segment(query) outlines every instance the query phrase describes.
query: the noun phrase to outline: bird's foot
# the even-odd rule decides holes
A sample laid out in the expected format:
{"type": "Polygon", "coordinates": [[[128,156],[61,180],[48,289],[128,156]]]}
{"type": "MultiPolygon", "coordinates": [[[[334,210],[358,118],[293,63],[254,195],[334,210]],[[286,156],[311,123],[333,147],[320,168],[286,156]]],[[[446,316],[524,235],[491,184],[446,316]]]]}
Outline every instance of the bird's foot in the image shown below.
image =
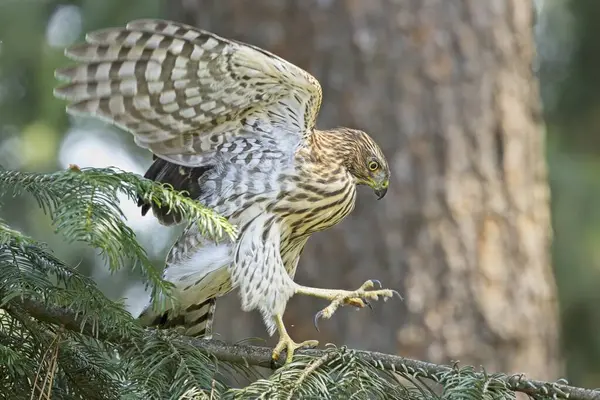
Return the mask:
{"type": "Polygon", "coordinates": [[[340,306],[349,305],[359,308],[367,306],[371,307],[369,300],[377,301],[380,297],[385,301],[395,295],[397,295],[401,300],[402,298],[397,291],[388,289],[381,289],[381,283],[377,280],[367,280],[361,287],[354,291],[344,291],[338,290],[332,291],[331,302],[327,307],[317,313],[314,318],[314,324],[318,331],[318,320],[322,318],[325,319],[329,319],[336,311],[340,306]],[[375,286],[378,285],[379,289],[372,290],[375,286]]]}
{"type": "Polygon", "coordinates": [[[286,364],[291,362],[296,349],[306,347],[315,347],[320,343],[315,340],[309,340],[298,343],[294,342],[291,338],[287,333],[280,334],[280,339],[278,343],[274,349],[272,353],[272,360],[278,360],[282,351],[286,349],[286,364]]]}

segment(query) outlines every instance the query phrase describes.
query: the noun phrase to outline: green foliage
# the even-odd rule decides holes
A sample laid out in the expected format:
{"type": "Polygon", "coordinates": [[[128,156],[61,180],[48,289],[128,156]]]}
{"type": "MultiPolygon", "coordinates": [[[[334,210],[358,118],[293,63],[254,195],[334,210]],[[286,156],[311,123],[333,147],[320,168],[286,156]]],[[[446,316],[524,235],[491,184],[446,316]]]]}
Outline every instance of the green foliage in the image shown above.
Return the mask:
{"type": "Polygon", "coordinates": [[[29,399],[29,393],[53,393],[56,397],[100,399],[118,398],[120,367],[112,352],[107,351],[103,345],[93,338],[99,326],[107,327],[110,336],[127,336],[142,331],[120,305],[109,300],[100,293],[93,282],[59,260],[41,244],[9,228],[0,222],[0,315],[0,352],[3,356],[0,365],[0,375],[5,378],[0,384],[0,393],[24,394],[29,399]],[[91,327],[89,337],[74,331],[66,331],[56,324],[51,324],[32,318],[26,305],[32,302],[66,308],[82,316],[81,323],[91,327]]]}
{"type": "MultiPolygon", "coordinates": [[[[447,369],[438,375],[405,367],[399,371],[389,371],[378,362],[370,362],[353,350],[330,348],[317,357],[297,353],[293,362],[280,368],[266,378],[260,378],[260,371],[243,362],[219,360],[200,345],[172,332],[143,329],[121,305],[106,298],[91,280],[59,259],[43,244],[9,227],[0,220],[0,393],[14,399],[257,399],[476,399],[509,399],[515,396],[500,376],[487,376],[468,369],[447,369]]],[[[112,169],[73,169],[50,174],[40,174],[0,171],[0,194],[29,192],[52,218],[55,229],[70,241],[82,241],[100,250],[113,270],[134,260],[145,272],[150,284],[164,290],[168,289],[125,224],[117,197],[120,192],[133,200],[140,196],[153,202],[167,205],[189,220],[197,220],[204,233],[214,239],[235,239],[235,229],[222,218],[179,193],[135,175],[112,169]]]]}
{"type": "Polygon", "coordinates": [[[75,269],[68,266],[58,259],[43,245],[7,227],[1,220],[0,222],[0,306],[4,306],[15,300],[28,300],[62,307],[66,307],[74,313],[82,315],[81,322],[92,327],[92,333],[96,334],[98,325],[109,327],[111,335],[122,336],[134,329],[134,325],[129,321],[130,317],[120,304],[108,300],[97,288],[92,280],[78,273],[75,269]]]}
{"type": "Polygon", "coordinates": [[[279,369],[267,379],[261,379],[242,389],[237,389],[230,392],[231,396],[236,399],[276,399],[314,398],[351,399],[421,399],[432,398],[430,393],[426,392],[418,384],[412,384],[410,376],[403,374],[399,374],[407,379],[409,384],[400,384],[396,376],[390,372],[378,368],[355,357],[353,351],[343,348],[332,349],[320,358],[315,358],[304,355],[296,355],[293,362],[279,369]]]}
{"type": "MultiPolygon", "coordinates": [[[[121,304],[108,300],[97,288],[93,281],[55,257],[46,246],[10,228],[0,220],[0,337],[0,351],[4,361],[0,375],[9,377],[5,387],[10,393],[29,393],[51,387],[54,395],[81,398],[117,398],[123,393],[150,393],[161,399],[158,389],[176,385],[182,388],[206,382],[201,376],[215,373],[208,368],[213,362],[197,350],[181,349],[182,356],[176,360],[176,365],[191,373],[159,374],[156,370],[171,371],[177,342],[156,338],[152,341],[121,304]],[[64,309],[79,317],[80,328],[87,332],[64,330],[55,324],[30,316],[32,303],[64,309]],[[161,361],[156,369],[149,369],[152,364],[148,348],[152,343],[152,356],[161,361]],[[192,372],[196,380],[189,380],[192,372]]],[[[203,233],[216,240],[235,238],[236,231],[226,220],[170,188],[116,169],[73,169],[50,174],[42,174],[0,171],[0,194],[20,195],[23,191],[32,194],[41,208],[51,216],[55,229],[69,241],[82,241],[99,250],[113,271],[127,264],[141,267],[156,293],[168,293],[169,285],[164,282],[125,223],[118,199],[119,193],[136,200],[138,196],[158,204],[165,204],[189,220],[197,221],[203,233]]]]}
{"type": "Polygon", "coordinates": [[[83,241],[100,250],[112,271],[131,263],[135,266],[139,266],[152,285],[154,299],[164,299],[169,297],[156,295],[160,292],[168,295],[170,285],[161,279],[159,271],[152,264],[143,248],[139,245],[132,230],[126,225],[124,216],[120,208],[118,195],[122,193],[134,201],[139,195],[144,199],[160,205],[165,204],[188,220],[197,222],[203,234],[216,240],[221,240],[226,236],[231,239],[235,238],[236,231],[226,220],[198,203],[172,190],[166,185],[160,184],[114,168],[100,169],[80,169],[74,166],[68,170],[49,174],[0,171],[0,196],[12,189],[12,195],[18,195],[25,191],[33,195],[40,207],[51,216],[55,229],[69,241],[83,241]]]}

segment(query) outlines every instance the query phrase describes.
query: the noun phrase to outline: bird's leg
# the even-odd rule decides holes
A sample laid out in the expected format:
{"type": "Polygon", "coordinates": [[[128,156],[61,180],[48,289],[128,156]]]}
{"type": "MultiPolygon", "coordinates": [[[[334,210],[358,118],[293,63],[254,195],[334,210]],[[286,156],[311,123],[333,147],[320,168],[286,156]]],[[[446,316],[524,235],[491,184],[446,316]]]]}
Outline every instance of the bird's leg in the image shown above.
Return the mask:
{"type": "Polygon", "coordinates": [[[273,351],[272,356],[273,360],[277,360],[279,358],[281,351],[285,349],[287,353],[286,358],[286,364],[292,361],[292,358],[295,350],[302,347],[315,347],[318,345],[318,341],[314,340],[309,340],[299,343],[294,342],[288,334],[286,329],[281,315],[276,315],[275,320],[278,331],[280,338],[278,343],[273,351]]]}
{"type": "Polygon", "coordinates": [[[376,283],[381,287],[380,282],[375,280],[367,280],[361,287],[354,291],[327,289],[309,287],[298,285],[295,292],[297,294],[302,294],[330,300],[331,304],[316,314],[315,319],[315,326],[319,318],[329,319],[341,305],[350,305],[361,308],[369,304],[367,300],[378,300],[380,296],[384,301],[396,294],[401,298],[397,291],[386,289],[380,289],[372,290],[376,283]]]}

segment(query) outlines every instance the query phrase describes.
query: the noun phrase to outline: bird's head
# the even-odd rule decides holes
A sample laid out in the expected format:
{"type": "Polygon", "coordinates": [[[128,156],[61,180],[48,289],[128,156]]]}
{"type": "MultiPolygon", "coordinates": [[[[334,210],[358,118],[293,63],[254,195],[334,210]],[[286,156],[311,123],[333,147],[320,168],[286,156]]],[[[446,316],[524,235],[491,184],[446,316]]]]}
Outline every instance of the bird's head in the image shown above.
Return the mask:
{"type": "Polygon", "coordinates": [[[350,154],[346,166],[349,172],[355,177],[357,184],[370,186],[379,199],[383,198],[387,192],[389,184],[390,170],[386,159],[380,148],[370,136],[364,132],[357,130],[348,130],[354,137],[354,149],[350,154]]]}

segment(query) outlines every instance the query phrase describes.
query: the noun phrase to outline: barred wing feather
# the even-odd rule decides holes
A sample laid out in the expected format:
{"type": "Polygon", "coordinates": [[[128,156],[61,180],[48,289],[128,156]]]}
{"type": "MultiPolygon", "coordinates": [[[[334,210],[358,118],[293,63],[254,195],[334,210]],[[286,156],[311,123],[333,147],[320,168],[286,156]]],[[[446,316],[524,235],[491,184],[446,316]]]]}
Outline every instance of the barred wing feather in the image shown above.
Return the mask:
{"type": "Polygon", "coordinates": [[[133,134],[137,144],[152,151],[161,158],[190,167],[201,165],[212,155],[218,146],[231,140],[241,132],[258,135],[276,132],[273,136],[281,145],[298,142],[311,134],[321,102],[321,87],[316,79],[300,68],[260,48],[222,38],[214,34],[175,22],[158,20],[138,20],[130,23],[124,28],[111,28],[91,33],[86,36],[86,43],[76,45],[66,50],[66,55],[78,63],[74,66],[57,70],[56,76],[69,82],[55,89],[55,96],[69,100],[67,112],[99,117],[133,134]],[[267,129],[255,129],[259,124],[267,129]]]}

